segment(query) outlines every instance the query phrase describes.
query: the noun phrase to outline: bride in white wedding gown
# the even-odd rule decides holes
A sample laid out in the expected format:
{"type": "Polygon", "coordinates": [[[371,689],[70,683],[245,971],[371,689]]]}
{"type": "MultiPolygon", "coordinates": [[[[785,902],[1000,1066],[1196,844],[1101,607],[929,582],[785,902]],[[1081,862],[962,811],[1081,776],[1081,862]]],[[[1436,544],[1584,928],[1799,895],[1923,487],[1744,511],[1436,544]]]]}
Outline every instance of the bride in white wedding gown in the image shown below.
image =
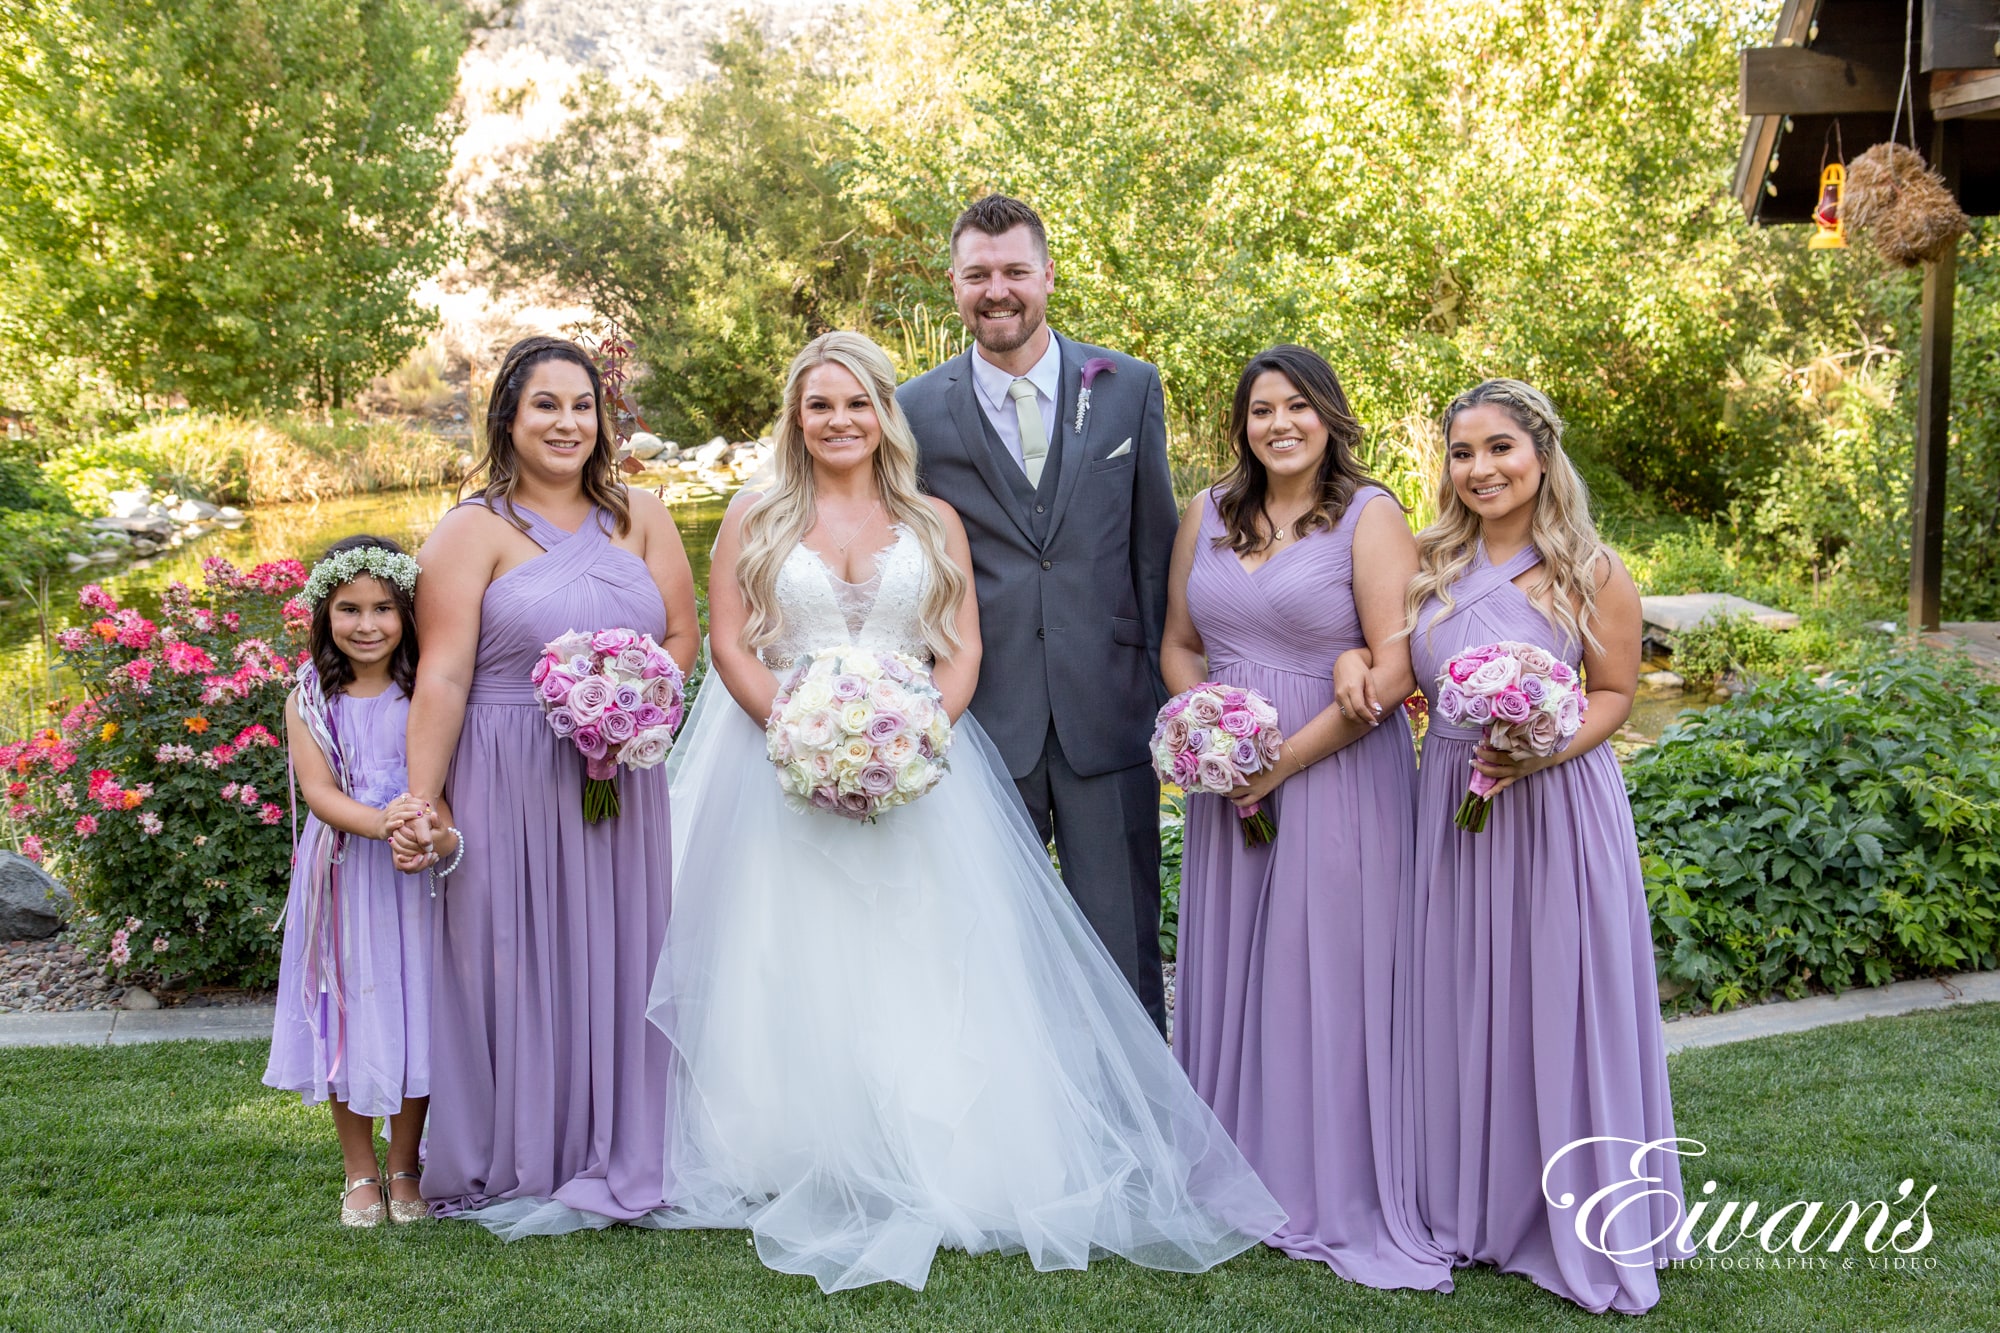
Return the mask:
{"type": "Polygon", "coordinates": [[[802,351],[788,377],[772,491],[734,503],[718,540],[710,584],[713,670],[671,759],[674,904],[649,1010],[678,1053],[668,1132],[667,1193],[676,1226],[748,1227],[767,1266],[812,1276],[826,1292],[887,1280],[922,1289],[938,1247],[1026,1253],[1038,1269],[1079,1268],[1104,1251],[1162,1270],[1202,1271],[1263,1240],[1285,1217],[1195,1092],[1055,874],[992,744],[964,708],[976,679],[979,640],[965,535],[951,509],[916,492],[914,443],[894,403],[892,365],[871,341],[834,332],[802,351]],[[936,659],[934,677],[957,724],[948,773],[932,792],[867,824],[789,807],[765,752],[764,728],[779,677],[799,655],[842,643],[936,659]]]}

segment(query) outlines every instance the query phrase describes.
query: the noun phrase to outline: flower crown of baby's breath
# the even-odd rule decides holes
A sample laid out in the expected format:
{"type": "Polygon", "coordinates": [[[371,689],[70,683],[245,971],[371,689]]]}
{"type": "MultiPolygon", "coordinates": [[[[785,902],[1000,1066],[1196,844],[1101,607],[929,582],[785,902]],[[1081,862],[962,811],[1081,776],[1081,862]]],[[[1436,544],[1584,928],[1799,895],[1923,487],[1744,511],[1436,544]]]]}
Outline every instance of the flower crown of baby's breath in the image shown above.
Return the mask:
{"type": "Polygon", "coordinates": [[[357,547],[339,552],[322,560],[312,568],[303,591],[308,601],[316,606],[337,588],[365,573],[394,584],[406,593],[413,593],[420,568],[412,556],[378,547],[357,547]]]}

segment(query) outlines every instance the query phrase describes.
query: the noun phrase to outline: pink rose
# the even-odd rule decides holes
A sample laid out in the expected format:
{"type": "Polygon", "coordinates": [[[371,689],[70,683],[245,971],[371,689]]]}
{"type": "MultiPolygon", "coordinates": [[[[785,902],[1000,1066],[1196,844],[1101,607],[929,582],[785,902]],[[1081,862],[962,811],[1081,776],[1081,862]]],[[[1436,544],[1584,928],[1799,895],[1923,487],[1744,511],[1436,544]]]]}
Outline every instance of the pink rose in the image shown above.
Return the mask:
{"type": "Polygon", "coordinates": [[[556,663],[553,657],[545,655],[537,660],[535,667],[531,670],[531,680],[535,685],[540,686],[549,673],[554,669],[556,663]]]}
{"type": "Polygon", "coordinates": [[[1562,737],[1557,715],[1546,712],[1537,712],[1526,722],[1525,739],[1534,754],[1545,757],[1555,754],[1562,737]]]}
{"type": "Polygon", "coordinates": [[[1576,682],[1576,675],[1574,671],[1567,663],[1559,661],[1553,664],[1548,673],[1548,677],[1553,683],[1561,685],[1570,685],[1576,682]]]}
{"type": "Polygon", "coordinates": [[[612,696],[614,705],[617,709],[628,712],[635,711],[644,700],[640,688],[628,682],[621,682],[613,686],[612,696]]]}
{"type": "Polygon", "coordinates": [[[1202,693],[1190,698],[1187,711],[1191,721],[1205,726],[1212,726],[1218,723],[1224,711],[1221,704],[1212,694],[1202,693]]]}
{"type": "Polygon", "coordinates": [[[635,769],[644,769],[654,767],[663,762],[669,753],[672,742],[672,736],[663,726],[640,731],[626,744],[621,752],[621,762],[635,769]]]}
{"type": "Polygon", "coordinates": [[[1233,737],[1242,738],[1254,734],[1257,729],[1256,719],[1245,709],[1239,708],[1223,713],[1218,724],[1224,732],[1233,737]]]}
{"type": "Polygon", "coordinates": [[[1450,661],[1447,665],[1446,674],[1452,682],[1463,685],[1483,663],[1475,661],[1465,655],[1450,661]]]}
{"type": "Polygon", "coordinates": [[[1258,749],[1267,763],[1274,762],[1279,758],[1284,738],[1273,728],[1266,728],[1259,733],[1256,739],[1258,749]]]}
{"type": "Polygon", "coordinates": [[[1462,683],[1469,694],[1492,697],[1518,682],[1520,669],[1517,661],[1510,657],[1495,657],[1477,667],[1462,683]]]}
{"type": "Polygon", "coordinates": [[[559,738],[568,738],[574,733],[578,725],[576,717],[568,708],[558,706],[550,711],[546,716],[547,723],[559,738]]]}
{"type": "Polygon", "coordinates": [[[1186,695],[1179,695],[1169,700],[1161,709],[1160,717],[1164,719],[1170,719],[1180,716],[1185,710],[1188,702],[1186,695]]]}
{"type": "Polygon", "coordinates": [[[1435,704],[1439,713],[1446,721],[1457,724],[1467,721],[1467,706],[1469,698],[1461,685],[1447,678],[1440,683],[1435,704]]]}
{"type": "Polygon", "coordinates": [[[1177,716],[1169,719],[1162,729],[1161,738],[1171,751],[1182,751],[1186,746],[1190,730],[1189,724],[1184,717],[1177,716]]]}
{"type": "Polygon", "coordinates": [[[577,749],[588,759],[602,759],[607,751],[607,747],[602,733],[596,725],[579,725],[570,738],[577,749]]]}
{"type": "Polygon", "coordinates": [[[1503,689],[1492,696],[1493,717],[1511,724],[1526,722],[1532,710],[1527,696],[1516,684],[1503,689]]]}
{"type": "Polygon", "coordinates": [[[668,723],[668,715],[664,710],[649,702],[640,704],[633,714],[635,721],[642,730],[662,726],[668,723]]]}
{"type": "Polygon", "coordinates": [[[1531,706],[1539,706],[1548,695],[1548,685],[1544,675],[1536,675],[1524,674],[1519,683],[1518,687],[1531,706]]]}
{"type": "Polygon", "coordinates": [[[577,683],[576,678],[563,670],[551,669],[539,683],[540,695],[544,701],[553,704],[560,703],[565,700],[577,683]]]}
{"type": "Polygon", "coordinates": [[[857,701],[865,696],[867,685],[860,677],[850,674],[844,673],[835,677],[829,686],[833,700],[843,703],[857,701]]]}
{"type": "Polygon", "coordinates": [[[1225,793],[1237,786],[1236,775],[1224,759],[1214,755],[1203,755],[1198,762],[1198,784],[1200,790],[1220,794],[1225,793]]]}
{"type": "Polygon", "coordinates": [[[862,733],[871,743],[878,746],[885,743],[905,729],[908,721],[895,712],[878,712],[868,723],[862,733]]]}
{"type": "Polygon", "coordinates": [[[568,705],[581,723],[596,722],[613,703],[613,688],[600,676],[591,676],[576,682],[569,692],[567,700],[568,705]]]}
{"type": "Polygon", "coordinates": [[[1517,645],[1516,656],[1523,675],[1547,676],[1555,665],[1555,658],[1543,648],[1532,644],[1517,645]]]}
{"type": "Polygon", "coordinates": [[[1580,727],[1585,711],[1585,700],[1577,692],[1569,692],[1562,697],[1557,715],[1558,726],[1562,736],[1566,739],[1574,735],[1580,727]]]}
{"type": "Polygon", "coordinates": [[[838,812],[856,820],[864,818],[871,813],[873,802],[865,795],[858,792],[842,792],[838,797],[838,812]]]}
{"type": "Polygon", "coordinates": [[[647,665],[648,655],[642,647],[635,644],[620,649],[615,656],[616,669],[622,674],[631,678],[641,678],[647,665]]]}
{"type": "Polygon", "coordinates": [[[1486,696],[1474,694],[1467,694],[1463,722],[1475,725],[1483,725],[1492,719],[1492,700],[1486,696]]]}
{"type": "Polygon", "coordinates": [[[636,643],[636,637],[630,629],[613,628],[598,631],[590,637],[590,647],[597,652],[615,654],[636,643]]]}
{"type": "Polygon", "coordinates": [[[675,676],[657,676],[647,680],[643,689],[645,701],[664,710],[669,710],[674,706],[680,694],[679,682],[675,676]]]}
{"type": "Polygon", "coordinates": [[[1239,771],[1248,772],[1255,771],[1261,768],[1259,751],[1254,740],[1245,736],[1237,740],[1231,752],[1230,761],[1239,771]]]}
{"type": "Polygon", "coordinates": [[[1173,755],[1171,773],[1173,783],[1185,789],[1192,789],[1199,774],[1198,762],[1194,755],[1184,749],[1173,755]]]}
{"type": "Polygon", "coordinates": [[[611,744],[620,744],[630,739],[636,734],[638,727],[632,714],[618,709],[610,709],[599,720],[598,726],[605,740],[611,744]]]}
{"type": "Polygon", "coordinates": [[[858,779],[862,792],[868,796],[878,800],[887,796],[896,789],[896,773],[885,764],[874,762],[863,767],[858,779]]]}

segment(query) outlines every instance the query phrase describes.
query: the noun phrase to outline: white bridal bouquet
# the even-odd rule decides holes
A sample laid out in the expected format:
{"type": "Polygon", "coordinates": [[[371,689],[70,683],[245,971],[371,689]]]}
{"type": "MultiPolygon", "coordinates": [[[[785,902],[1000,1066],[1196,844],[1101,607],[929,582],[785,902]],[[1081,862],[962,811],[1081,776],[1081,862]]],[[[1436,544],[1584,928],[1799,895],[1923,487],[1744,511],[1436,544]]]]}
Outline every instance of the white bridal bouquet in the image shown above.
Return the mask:
{"type": "Polygon", "coordinates": [[[927,669],[912,657],[843,646],[819,650],[799,663],[778,694],[767,730],[767,753],[793,806],[800,810],[823,810],[859,821],[873,821],[881,812],[917,799],[936,785],[948,767],[946,757],[953,729],[927,669]]]}

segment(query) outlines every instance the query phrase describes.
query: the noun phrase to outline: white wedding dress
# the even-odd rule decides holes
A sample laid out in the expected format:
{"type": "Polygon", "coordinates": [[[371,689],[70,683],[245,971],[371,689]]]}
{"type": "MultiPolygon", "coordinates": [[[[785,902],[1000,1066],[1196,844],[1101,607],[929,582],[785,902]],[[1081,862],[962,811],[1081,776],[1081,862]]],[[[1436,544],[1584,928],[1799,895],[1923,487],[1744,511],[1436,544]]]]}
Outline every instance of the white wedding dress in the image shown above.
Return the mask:
{"type": "MultiPolygon", "coordinates": [[[[668,1131],[667,1196],[679,1226],[747,1227],[766,1266],[812,1276],[826,1292],[887,1280],[922,1289],[938,1247],[1027,1253],[1037,1269],[1082,1268],[1093,1255],[1112,1251],[1146,1267],[1200,1272],[1263,1240],[1286,1218],[1181,1071],[1056,876],[994,747],[968,713],[958,722],[947,775],[930,794],[866,824],[787,806],[759,728],[711,677],[671,758],[674,904],[649,1010],[678,1052],[668,1131]]],[[[931,659],[918,625],[927,568],[915,538],[901,531],[866,584],[848,585],[802,545],[784,563],[776,586],[784,633],[764,658],[782,676],[797,655],[844,642],[931,659]]]]}

